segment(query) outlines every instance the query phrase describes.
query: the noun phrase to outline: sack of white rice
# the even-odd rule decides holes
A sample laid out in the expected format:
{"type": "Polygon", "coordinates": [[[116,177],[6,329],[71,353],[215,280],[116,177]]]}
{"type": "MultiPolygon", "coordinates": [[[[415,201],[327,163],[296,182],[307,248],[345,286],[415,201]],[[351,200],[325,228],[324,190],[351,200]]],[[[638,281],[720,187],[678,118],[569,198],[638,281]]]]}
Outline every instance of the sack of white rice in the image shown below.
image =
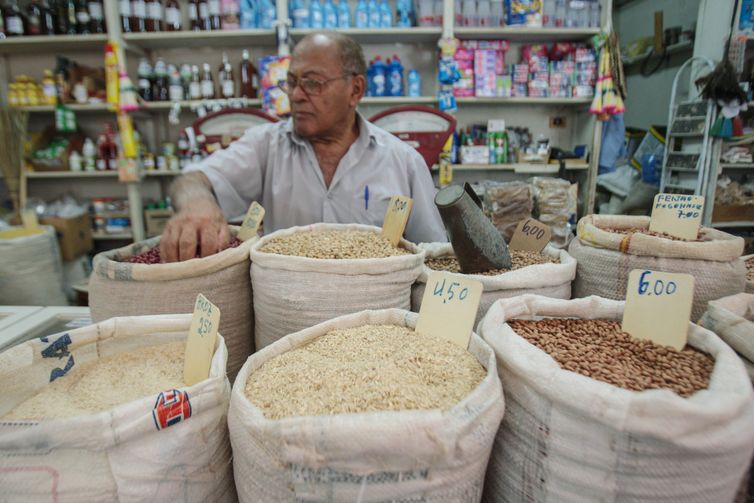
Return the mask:
{"type": "Polygon", "coordinates": [[[633,269],[692,274],[695,278],[694,295],[691,320],[698,320],[706,309],[708,301],[742,292],[745,287],[746,276],[744,262],[739,260],[744,246],[743,239],[712,228],[701,227],[697,241],[686,241],[649,231],[649,217],[643,216],[609,215],[589,215],[579,220],[576,239],[571,242],[568,251],[578,261],[577,274],[573,286],[573,297],[583,297],[594,295],[617,300],[625,299],[628,276],[633,269]]]}
{"type": "Polygon", "coordinates": [[[468,351],[444,339],[413,332],[418,315],[399,309],[362,312],[343,316],[287,336],[252,355],[242,369],[232,391],[229,419],[237,491],[241,502],[281,503],[294,501],[351,502],[421,501],[429,503],[471,503],[480,501],[490,449],[504,411],[504,400],[491,349],[474,333],[468,351]]]}
{"type": "Polygon", "coordinates": [[[233,239],[229,248],[211,256],[173,263],[160,263],[159,248],[160,236],[121,248],[101,253],[94,257],[92,274],[89,283],[89,302],[93,321],[98,322],[112,317],[193,312],[197,295],[201,293],[219,308],[222,314],[218,331],[224,335],[228,350],[228,375],[232,383],[241,366],[253,351],[253,317],[251,284],[249,274],[249,250],[257,238],[242,242],[235,237],[239,228],[231,227],[233,239]]]}
{"type": "Polygon", "coordinates": [[[411,286],[421,272],[424,255],[414,244],[402,239],[397,248],[381,236],[379,227],[354,224],[316,224],[277,231],[262,238],[251,249],[251,279],[255,297],[255,343],[258,350],[289,334],[339,316],[369,309],[410,308],[411,286]]]}
{"type": "Polygon", "coordinates": [[[735,350],[742,359],[754,381],[754,294],[742,293],[708,302],[708,307],[701,320],[700,324],[716,334],[735,350]]]}
{"type": "Polygon", "coordinates": [[[63,287],[63,268],[59,247],[54,228],[50,226],[41,226],[43,232],[29,236],[10,238],[0,238],[0,305],[30,305],[53,306],[68,304],[63,287]]]}
{"type": "MultiPolygon", "coordinates": [[[[479,322],[492,304],[498,299],[518,296],[528,293],[563,299],[571,299],[571,284],[576,274],[576,262],[567,252],[548,245],[541,254],[516,250],[509,250],[512,258],[512,270],[497,270],[467,276],[483,283],[483,291],[475,323],[479,322]]],[[[435,269],[460,274],[460,268],[450,243],[421,243],[418,247],[426,252],[425,263],[421,274],[412,288],[412,311],[419,313],[429,273],[435,269]]]]}
{"type": "Polygon", "coordinates": [[[504,383],[507,409],[490,460],[484,499],[488,502],[582,502],[586,501],[679,502],[731,502],[754,451],[754,395],[749,378],[738,356],[712,332],[689,322],[688,344],[682,351],[636,339],[620,330],[624,302],[592,297],[567,301],[531,295],[497,301],[481,322],[481,336],[495,351],[499,374],[504,383]]]}
{"type": "Polygon", "coordinates": [[[754,293],[754,254],[750,255],[744,256],[742,258],[745,264],[747,272],[746,292],[749,293],[754,293]]]}
{"type": "Polygon", "coordinates": [[[235,501],[227,420],[230,386],[226,376],[227,350],[222,336],[218,337],[208,378],[190,387],[183,384],[184,351],[192,315],[162,315],[113,319],[91,326],[29,341],[0,353],[0,484],[3,502],[56,501],[183,501],[188,502],[235,501]]]}

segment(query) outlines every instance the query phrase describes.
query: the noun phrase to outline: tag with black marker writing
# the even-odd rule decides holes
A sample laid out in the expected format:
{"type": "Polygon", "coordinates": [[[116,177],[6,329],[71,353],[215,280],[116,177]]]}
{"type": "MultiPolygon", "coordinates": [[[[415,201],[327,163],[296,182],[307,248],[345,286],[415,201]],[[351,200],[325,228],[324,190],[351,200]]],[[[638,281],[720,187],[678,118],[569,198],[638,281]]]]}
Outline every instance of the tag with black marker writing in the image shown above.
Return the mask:
{"type": "Polygon", "coordinates": [[[444,338],[466,349],[470,339],[480,302],[483,286],[481,282],[458,275],[437,271],[429,273],[416,327],[417,332],[444,338]]]}
{"type": "Polygon", "coordinates": [[[413,199],[406,196],[393,196],[390,201],[384,220],[382,230],[382,236],[386,238],[391,242],[393,246],[397,246],[404,232],[413,204],[413,199]]]}
{"type": "Polygon", "coordinates": [[[258,230],[265,214],[265,209],[258,203],[255,200],[250,206],[244,219],[238,234],[239,239],[245,241],[257,235],[258,230]]]}
{"type": "Polygon", "coordinates": [[[195,305],[186,346],[184,369],[184,381],[187,387],[208,378],[210,366],[215,347],[220,319],[220,310],[202,295],[198,294],[195,305]]]}
{"type": "Polygon", "coordinates": [[[694,292],[694,277],[688,274],[672,273],[635,269],[630,272],[627,286],[626,299],[622,323],[622,330],[639,339],[652,341],[660,345],[671,346],[678,350],[682,349],[686,344],[694,292]]]}
{"type": "Polygon", "coordinates": [[[696,240],[701,223],[705,200],[703,196],[694,195],[672,194],[661,193],[655,196],[652,208],[649,230],[656,232],[663,232],[675,237],[690,240],[696,240]]]}
{"type": "Polygon", "coordinates": [[[552,233],[550,227],[533,218],[527,218],[519,223],[514,232],[508,245],[510,249],[540,253],[550,241],[552,233]]]}

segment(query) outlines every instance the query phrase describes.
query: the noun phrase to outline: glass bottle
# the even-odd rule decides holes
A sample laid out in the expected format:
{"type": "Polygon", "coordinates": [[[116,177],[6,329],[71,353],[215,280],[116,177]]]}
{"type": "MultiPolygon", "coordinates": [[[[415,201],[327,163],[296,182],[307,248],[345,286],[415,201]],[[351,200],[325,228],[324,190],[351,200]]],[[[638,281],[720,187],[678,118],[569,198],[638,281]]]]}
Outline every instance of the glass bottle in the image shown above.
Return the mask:
{"type": "Polygon", "coordinates": [[[146,30],[148,32],[158,32],[163,31],[163,9],[161,0],[146,0],[146,8],[147,16],[145,24],[146,30]]]}
{"type": "Polygon", "coordinates": [[[90,26],[91,18],[90,18],[87,4],[86,0],[76,0],[75,5],[76,14],[77,32],[80,34],[91,34],[90,26]]]}
{"type": "Polygon", "coordinates": [[[27,9],[27,35],[42,35],[42,10],[38,0],[32,0],[27,9]]]}
{"type": "Polygon", "coordinates": [[[215,88],[214,83],[211,72],[210,65],[207,63],[203,63],[203,73],[201,83],[201,94],[203,99],[215,99],[215,88]]]}
{"type": "Polygon", "coordinates": [[[191,30],[198,31],[202,29],[201,22],[199,16],[199,5],[198,0],[189,0],[188,4],[189,24],[189,29],[191,30]]]}
{"type": "Polygon", "coordinates": [[[66,6],[67,28],[66,34],[77,34],[78,32],[77,8],[75,0],[65,0],[66,6]]]}
{"type": "Polygon", "coordinates": [[[192,65],[191,70],[192,73],[188,88],[189,88],[189,99],[193,100],[197,100],[201,99],[202,95],[201,88],[201,82],[198,65],[192,65]]]}
{"type": "Polygon", "coordinates": [[[201,28],[201,30],[210,31],[211,29],[211,22],[209,14],[209,7],[208,0],[197,0],[198,10],[198,20],[201,28]]]}
{"type": "Polygon", "coordinates": [[[132,14],[130,0],[119,0],[119,9],[121,21],[121,29],[123,33],[131,33],[131,18],[132,14]]]}
{"type": "Polygon", "coordinates": [[[221,5],[220,0],[207,0],[208,9],[209,15],[209,22],[210,30],[219,30],[222,28],[221,13],[221,5]]]}
{"type": "Polygon", "coordinates": [[[22,36],[26,34],[25,20],[21,11],[18,6],[17,0],[11,0],[6,5],[3,13],[4,17],[6,33],[7,36],[22,36]]]}
{"type": "Polygon", "coordinates": [[[220,71],[218,75],[220,89],[220,93],[223,98],[232,98],[236,96],[235,87],[235,81],[232,67],[228,59],[227,54],[223,53],[223,60],[220,71]]]}
{"type": "Polygon", "coordinates": [[[146,32],[146,27],[145,23],[146,21],[146,7],[145,0],[131,0],[132,22],[132,31],[137,32],[146,32]]]}
{"type": "Polygon", "coordinates": [[[162,58],[159,58],[155,64],[154,69],[154,92],[155,94],[154,101],[169,101],[168,71],[167,66],[162,58]]]}
{"type": "Polygon", "coordinates": [[[139,63],[138,70],[137,69],[138,77],[137,86],[139,95],[141,96],[143,100],[148,102],[154,100],[153,84],[152,81],[154,77],[152,68],[149,62],[146,58],[142,58],[139,63]]]}
{"type": "Polygon", "coordinates": [[[253,64],[250,60],[249,51],[244,49],[242,53],[242,60],[239,66],[240,84],[240,96],[247,98],[257,98],[257,71],[253,64]]]}
{"type": "Polygon", "coordinates": [[[167,0],[165,7],[165,27],[167,31],[181,31],[181,16],[180,5],[177,0],[167,0]]]}
{"type": "Polygon", "coordinates": [[[104,6],[102,0],[88,0],[87,4],[90,20],[90,31],[97,34],[106,33],[106,26],[104,18],[104,6]]]}

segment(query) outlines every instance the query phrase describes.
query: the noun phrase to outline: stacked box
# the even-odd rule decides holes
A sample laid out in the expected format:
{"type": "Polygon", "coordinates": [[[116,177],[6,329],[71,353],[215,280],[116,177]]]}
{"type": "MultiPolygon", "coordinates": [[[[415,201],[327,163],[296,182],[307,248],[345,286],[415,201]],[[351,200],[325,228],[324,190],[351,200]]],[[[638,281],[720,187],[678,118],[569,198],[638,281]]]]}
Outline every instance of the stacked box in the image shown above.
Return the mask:
{"type": "Polygon", "coordinates": [[[589,97],[594,95],[594,87],[597,77],[598,66],[596,53],[592,49],[585,46],[580,46],[576,48],[575,63],[575,72],[574,79],[575,83],[573,95],[577,97],[589,97]]]}
{"type": "Polygon", "coordinates": [[[517,97],[524,97],[528,95],[529,69],[528,64],[515,64],[511,65],[512,85],[512,96],[517,97]]]}
{"type": "Polygon", "coordinates": [[[475,88],[475,95],[478,97],[494,97],[496,94],[496,62],[498,51],[478,49],[474,53],[474,66],[475,88]]]}
{"type": "Polygon", "coordinates": [[[453,95],[457,97],[466,97],[474,96],[474,83],[475,79],[474,70],[474,49],[465,47],[459,47],[456,51],[454,58],[458,67],[458,69],[461,75],[461,79],[453,84],[453,95]]]}
{"type": "Polygon", "coordinates": [[[573,96],[573,82],[575,71],[575,63],[572,61],[557,61],[551,63],[551,67],[549,81],[549,96],[565,98],[573,96]]]}
{"type": "Polygon", "coordinates": [[[549,62],[548,58],[537,54],[533,54],[529,57],[528,66],[530,73],[530,79],[528,83],[528,95],[532,97],[548,97],[549,79],[549,62]]]}

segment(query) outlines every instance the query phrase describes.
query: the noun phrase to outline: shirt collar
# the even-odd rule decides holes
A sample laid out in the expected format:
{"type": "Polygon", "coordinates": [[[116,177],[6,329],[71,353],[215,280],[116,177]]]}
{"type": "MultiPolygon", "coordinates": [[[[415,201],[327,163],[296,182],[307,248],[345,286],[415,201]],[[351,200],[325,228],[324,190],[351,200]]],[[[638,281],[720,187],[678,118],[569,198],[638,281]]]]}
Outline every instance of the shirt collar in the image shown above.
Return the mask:
{"type": "MultiPolygon", "coordinates": [[[[356,114],[356,120],[358,121],[359,129],[359,136],[356,140],[355,143],[363,147],[376,145],[379,146],[384,146],[375,133],[374,125],[369,122],[357,111],[356,114]]],[[[296,134],[293,128],[293,121],[292,117],[286,121],[285,130],[290,140],[299,145],[305,145],[306,139],[296,134]]]]}

